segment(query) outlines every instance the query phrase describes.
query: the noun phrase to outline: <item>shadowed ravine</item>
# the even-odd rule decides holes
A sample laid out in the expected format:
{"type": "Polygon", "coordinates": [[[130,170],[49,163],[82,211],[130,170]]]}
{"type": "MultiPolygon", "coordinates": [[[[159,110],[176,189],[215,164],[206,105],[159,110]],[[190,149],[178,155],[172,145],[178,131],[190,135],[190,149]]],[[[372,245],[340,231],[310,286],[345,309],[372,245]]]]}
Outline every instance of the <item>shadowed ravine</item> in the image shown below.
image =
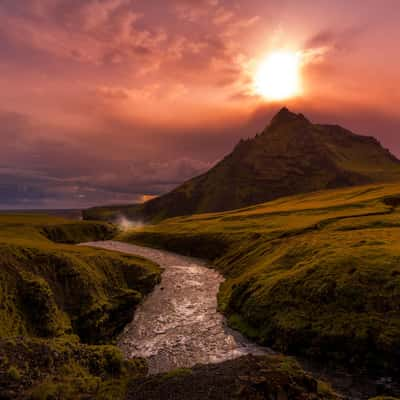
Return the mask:
{"type": "Polygon", "coordinates": [[[202,261],[158,250],[112,241],[87,243],[85,245],[142,256],[155,262],[165,269],[161,284],[151,293],[137,310],[133,321],[125,329],[119,339],[118,344],[127,358],[142,357],[147,358],[151,374],[168,371],[175,368],[193,366],[199,363],[203,364],[220,362],[248,354],[263,354],[270,350],[251,343],[238,333],[226,326],[224,318],[217,310],[217,295],[219,286],[223,279],[219,273],[207,267],[202,261]]]}

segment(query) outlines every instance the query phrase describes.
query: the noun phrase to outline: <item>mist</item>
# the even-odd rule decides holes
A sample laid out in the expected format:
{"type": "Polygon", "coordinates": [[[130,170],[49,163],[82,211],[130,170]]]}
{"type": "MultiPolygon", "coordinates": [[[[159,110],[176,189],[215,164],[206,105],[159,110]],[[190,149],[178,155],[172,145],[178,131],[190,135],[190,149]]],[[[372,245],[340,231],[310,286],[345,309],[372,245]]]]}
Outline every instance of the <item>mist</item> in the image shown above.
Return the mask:
{"type": "Polygon", "coordinates": [[[127,216],[121,215],[113,222],[119,227],[120,231],[128,231],[128,230],[141,228],[145,226],[145,222],[138,220],[131,220],[126,217],[127,216]]]}

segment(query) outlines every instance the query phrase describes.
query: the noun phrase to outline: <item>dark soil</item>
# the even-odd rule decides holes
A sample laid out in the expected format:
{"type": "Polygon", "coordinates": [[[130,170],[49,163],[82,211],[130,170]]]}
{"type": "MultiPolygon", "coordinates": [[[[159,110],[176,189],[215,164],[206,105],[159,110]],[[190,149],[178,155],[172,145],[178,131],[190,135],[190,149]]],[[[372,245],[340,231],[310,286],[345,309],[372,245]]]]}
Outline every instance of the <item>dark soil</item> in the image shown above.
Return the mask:
{"type": "Polygon", "coordinates": [[[129,385],[127,400],[202,400],[267,399],[271,400],[306,399],[335,399],[339,398],[330,388],[327,384],[320,382],[303,371],[296,362],[289,358],[278,356],[254,356],[248,355],[235,360],[231,360],[218,364],[196,366],[192,369],[184,369],[176,370],[166,374],[156,375],[143,379],[136,380],[129,385]]]}

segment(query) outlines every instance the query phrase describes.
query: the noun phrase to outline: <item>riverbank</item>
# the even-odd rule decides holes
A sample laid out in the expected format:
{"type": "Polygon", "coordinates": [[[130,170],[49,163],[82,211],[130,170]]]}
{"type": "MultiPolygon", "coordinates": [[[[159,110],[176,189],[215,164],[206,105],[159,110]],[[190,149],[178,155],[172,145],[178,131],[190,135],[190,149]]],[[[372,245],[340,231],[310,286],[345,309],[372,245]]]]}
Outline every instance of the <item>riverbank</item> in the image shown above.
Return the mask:
{"type": "MultiPolygon", "coordinates": [[[[5,400],[89,400],[122,400],[132,396],[143,396],[146,392],[132,392],[132,385],[141,378],[145,379],[148,369],[146,360],[135,357],[128,360],[124,358],[121,351],[114,345],[116,336],[131,319],[138,305],[160,280],[161,269],[155,264],[138,256],[53,242],[66,242],[74,243],[79,240],[99,240],[111,237],[115,231],[111,225],[93,222],[79,223],[51,217],[26,215],[8,216],[0,216],[0,399],[5,400]]],[[[322,391],[315,396],[315,386],[301,388],[296,398],[303,399],[311,393],[318,399],[332,399],[331,392],[322,391]]],[[[288,377],[281,393],[290,394],[297,386],[296,382],[289,382],[290,372],[280,372],[288,377]]],[[[271,364],[272,371],[260,370],[263,381],[273,381],[277,367],[271,364]]],[[[225,383],[218,373],[210,384],[217,388],[225,383]]],[[[169,371],[162,379],[166,382],[183,371],[169,371]]],[[[207,299],[213,301],[212,312],[217,315],[215,296],[207,299]]],[[[197,388],[193,385],[184,398],[190,398],[197,388]]],[[[251,380],[247,386],[251,387],[255,383],[251,380]]],[[[159,309],[158,316],[162,318],[162,314],[159,309]]],[[[215,275],[216,271],[206,270],[215,275]]]]}
{"type": "Polygon", "coordinates": [[[114,241],[86,243],[81,245],[142,256],[160,265],[164,270],[161,282],[136,310],[134,319],[124,330],[118,340],[118,345],[127,359],[146,358],[150,377],[129,381],[127,399],[219,399],[264,399],[271,398],[332,399],[339,398],[330,385],[305,372],[294,359],[273,353],[270,349],[258,346],[227,326],[225,319],[217,310],[217,295],[219,287],[223,280],[222,276],[203,261],[160,250],[114,241]]]}
{"type": "Polygon", "coordinates": [[[398,261],[400,254],[400,226],[399,219],[400,185],[378,185],[328,191],[296,196],[232,212],[198,215],[172,219],[121,235],[119,240],[175,251],[181,254],[209,258],[226,279],[219,292],[219,306],[228,318],[230,325],[252,339],[286,354],[294,354],[309,359],[315,359],[332,366],[342,365],[393,380],[399,376],[400,322],[399,308],[400,300],[400,271],[398,261]]]}
{"type": "Polygon", "coordinates": [[[236,332],[227,327],[225,319],[217,310],[217,294],[223,279],[219,273],[200,260],[162,251],[114,241],[107,241],[82,244],[88,246],[138,255],[156,263],[164,269],[161,282],[136,310],[133,321],[128,324],[117,342],[127,359],[141,357],[146,358],[151,374],[170,371],[176,368],[188,368],[198,364],[217,363],[249,354],[271,354],[269,349],[255,345],[236,332]]]}
{"type": "MultiPolygon", "coordinates": [[[[145,391],[150,389],[149,396],[157,396],[157,390],[170,392],[171,397],[175,392],[171,389],[177,385],[187,386],[181,396],[197,396],[189,390],[191,379],[184,375],[199,363],[204,366],[194,369],[202,382],[208,382],[211,378],[212,364],[219,364],[215,369],[219,374],[214,379],[233,379],[233,372],[248,364],[241,357],[248,355],[264,355],[266,360],[274,365],[276,360],[295,363],[294,360],[275,353],[268,348],[255,344],[227,326],[225,318],[217,310],[217,295],[219,286],[224,280],[217,271],[210,269],[211,265],[203,261],[169,252],[115,241],[84,243],[92,247],[139,255],[156,263],[164,269],[161,283],[136,310],[134,319],[125,329],[119,338],[118,344],[126,358],[145,357],[151,374],[167,373],[141,382],[145,391]],[[158,379],[163,382],[156,391],[152,392],[153,384],[157,385],[158,379]],[[237,363],[225,363],[230,360],[237,360],[237,363]],[[170,388],[168,381],[173,377],[170,388]]],[[[315,362],[302,357],[296,370],[307,371],[322,382],[329,382],[340,395],[348,399],[366,400],[381,393],[400,394],[400,386],[392,379],[388,381],[373,377],[361,371],[356,372],[327,363],[315,362]]],[[[259,375],[260,371],[255,367],[251,374],[259,375]]],[[[218,395],[219,391],[214,388],[209,392],[218,395]]]]}
{"type": "Polygon", "coordinates": [[[253,356],[250,355],[216,364],[200,365],[190,369],[183,369],[172,371],[166,374],[151,376],[147,378],[132,381],[128,387],[127,400],[260,400],[264,399],[285,400],[293,399],[298,400],[317,400],[322,399],[337,400],[342,399],[331,388],[328,384],[318,381],[309,374],[305,373],[295,361],[286,357],[278,356],[253,356]]]}
{"type": "MultiPolygon", "coordinates": [[[[74,243],[81,240],[104,240],[115,235],[115,227],[105,223],[71,221],[53,217],[34,215],[0,215],[0,398],[16,400],[29,398],[38,399],[66,399],[93,398],[120,390],[126,381],[147,373],[146,363],[139,360],[125,361],[117,347],[112,345],[115,338],[132,318],[135,308],[160,280],[161,270],[157,265],[143,258],[63,244],[62,242],[74,243]]],[[[116,394],[106,398],[123,399],[116,394]]]]}
{"type": "MultiPolygon", "coordinates": [[[[60,399],[64,400],[87,399],[123,399],[135,393],[138,397],[144,395],[150,386],[171,394],[179,381],[187,388],[180,398],[197,398],[208,385],[216,396],[228,381],[235,387],[240,386],[239,393],[247,393],[245,398],[256,399],[271,395],[292,398],[329,399],[336,396],[330,388],[304,372],[299,365],[295,369],[301,371],[302,381],[315,382],[310,386],[301,387],[292,375],[292,359],[281,356],[262,356],[248,375],[238,375],[249,358],[242,357],[220,363],[174,370],[148,379],[144,377],[147,373],[146,361],[135,357],[131,360],[123,359],[120,351],[114,346],[97,344],[110,342],[132,318],[133,312],[145,295],[158,283],[161,270],[153,263],[142,258],[120,253],[56,243],[49,239],[73,241],[75,237],[97,240],[113,234],[113,227],[100,223],[74,223],[52,218],[17,216],[0,217],[0,244],[1,248],[0,293],[0,399],[60,399]],[[135,291],[142,295],[132,297],[133,303],[120,296],[121,290],[125,293],[135,291]],[[282,377],[282,386],[272,386],[277,376],[282,377]],[[199,389],[194,385],[191,370],[199,383],[199,389]],[[87,308],[95,312],[86,313],[87,308]]],[[[167,254],[174,259],[164,265],[168,278],[168,270],[172,273],[170,284],[159,286],[147,299],[151,303],[152,295],[159,296],[158,290],[166,293],[163,302],[172,301],[176,294],[180,300],[172,304],[175,311],[171,314],[184,318],[171,325],[170,334],[179,329],[187,316],[193,323],[187,333],[189,341],[180,340],[179,334],[170,336],[174,339],[151,346],[152,350],[164,347],[173,354],[174,349],[190,348],[192,334],[197,332],[201,318],[205,315],[215,322],[202,331],[200,346],[193,346],[190,354],[195,356],[204,345],[203,355],[208,357],[204,362],[216,362],[222,359],[209,360],[219,354],[223,357],[237,356],[245,348],[246,355],[251,344],[224,326],[222,316],[216,312],[215,296],[203,297],[208,310],[196,309],[198,293],[209,294],[211,283],[215,294],[222,279],[217,272],[201,266],[201,271],[214,274],[212,279],[203,279],[204,287],[198,281],[198,261],[171,254],[167,254]],[[178,287],[177,273],[189,273],[181,278],[190,287],[189,291],[178,287]],[[215,331],[223,334],[222,339],[215,331]]],[[[140,318],[126,328],[125,334],[138,334],[139,343],[138,350],[144,350],[143,341],[153,327],[156,337],[167,321],[158,300],[152,306],[154,320],[141,327],[140,318]]],[[[150,354],[148,366],[156,372],[172,368],[174,364],[153,362],[150,354]]],[[[133,252],[149,258],[158,251],[134,247],[133,252]]],[[[164,253],[159,251],[153,260],[163,264],[164,253]]],[[[135,343],[127,341],[127,355],[135,343]]],[[[171,356],[170,360],[181,363],[182,359],[171,356]]],[[[185,356],[182,361],[189,360],[189,356],[185,356]]],[[[233,394],[227,389],[228,396],[233,394]]],[[[165,360],[164,353],[160,359],[165,360]]]]}

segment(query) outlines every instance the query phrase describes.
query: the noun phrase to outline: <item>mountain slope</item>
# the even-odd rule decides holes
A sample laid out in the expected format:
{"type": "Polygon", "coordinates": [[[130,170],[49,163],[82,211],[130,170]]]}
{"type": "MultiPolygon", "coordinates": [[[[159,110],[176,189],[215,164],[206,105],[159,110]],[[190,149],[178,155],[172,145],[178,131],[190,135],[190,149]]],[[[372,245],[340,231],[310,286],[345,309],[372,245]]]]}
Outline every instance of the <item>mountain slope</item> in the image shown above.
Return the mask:
{"type": "Polygon", "coordinates": [[[174,216],[230,210],[275,199],[283,196],[325,189],[396,180],[400,180],[400,162],[373,137],[359,136],[337,125],[314,125],[301,114],[294,114],[284,107],[272,120],[265,130],[254,138],[240,141],[231,154],[206,173],[190,180],[171,192],[141,205],[131,207],[104,209],[97,209],[84,213],[87,218],[103,216],[113,216],[118,210],[133,218],[142,217],[146,220],[159,220],[174,216]]]}

